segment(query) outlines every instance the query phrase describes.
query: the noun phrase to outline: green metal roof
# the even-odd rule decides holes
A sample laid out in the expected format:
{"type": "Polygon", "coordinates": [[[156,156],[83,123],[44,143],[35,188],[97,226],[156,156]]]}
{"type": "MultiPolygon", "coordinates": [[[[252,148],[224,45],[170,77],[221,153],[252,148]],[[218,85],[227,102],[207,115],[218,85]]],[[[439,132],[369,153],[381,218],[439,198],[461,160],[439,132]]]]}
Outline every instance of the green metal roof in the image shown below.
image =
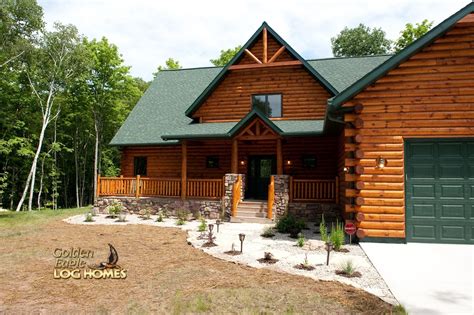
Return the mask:
{"type": "Polygon", "coordinates": [[[421,37],[405,48],[397,54],[388,59],[377,67],[372,71],[368,72],[361,78],[353,83],[343,91],[328,101],[331,110],[336,110],[340,108],[342,104],[358,94],[368,86],[376,81],[418,52],[435,41],[438,38],[444,34],[460,20],[467,15],[474,12],[474,3],[471,2],[463,8],[448,18],[421,37]]]}
{"type": "MultiPolygon", "coordinates": [[[[186,117],[185,112],[217,76],[221,71],[223,67],[208,67],[202,68],[171,70],[161,71],[136,105],[112,140],[110,145],[123,146],[139,145],[172,144],[177,143],[177,139],[196,137],[206,138],[213,138],[227,137],[227,135],[238,122],[218,123],[192,123],[192,119],[186,117]]],[[[349,58],[333,58],[307,61],[316,70],[339,91],[350,85],[369,71],[388,58],[388,56],[375,56],[371,57],[349,58]]],[[[272,123],[281,129],[285,136],[322,133],[324,126],[324,120],[279,120],[272,123]]]]}

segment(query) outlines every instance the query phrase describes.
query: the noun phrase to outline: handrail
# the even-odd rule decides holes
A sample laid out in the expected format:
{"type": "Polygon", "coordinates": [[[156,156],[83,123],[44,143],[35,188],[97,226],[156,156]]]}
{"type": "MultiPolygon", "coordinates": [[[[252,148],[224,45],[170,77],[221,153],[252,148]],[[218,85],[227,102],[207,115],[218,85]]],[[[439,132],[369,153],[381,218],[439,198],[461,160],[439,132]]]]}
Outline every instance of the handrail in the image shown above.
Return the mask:
{"type": "MultiPolygon", "coordinates": [[[[182,186],[180,178],[168,178],[130,177],[102,177],[98,176],[97,196],[126,196],[139,198],[143,196],[150,197],[180,197],[182,186]]],[[[188,192],[188,196],[194,198],[202,198],[217,199],[222,197],[224,193],[224,179],[187,179],[186,184],[188,192]]]]}
{"type": "Polygon", "coordinates": [[[273,217],[273,207],[275,194],[274,193],[274,176],[271,176],[270,183],[268,187],[268,193],[267,212],[267,217],[268,219],[272,219],[273,217]]]}
{"type": "Polygon", "coordinates": [[[239,203],[241,199],[241,175],[238,175],[238,176],[233,186],[232,203],[232,210],[231,208],[232,215],[234,218],[237,214],[237,208],[239,203]]]}
{"type": "Polygon", "coordinates": [[[295,201],[300,201],[334,202],[336,203],[338,199],[338,181],[337,177],[334,179],[292,179],[290,182],[290,200],[295,201]]]}

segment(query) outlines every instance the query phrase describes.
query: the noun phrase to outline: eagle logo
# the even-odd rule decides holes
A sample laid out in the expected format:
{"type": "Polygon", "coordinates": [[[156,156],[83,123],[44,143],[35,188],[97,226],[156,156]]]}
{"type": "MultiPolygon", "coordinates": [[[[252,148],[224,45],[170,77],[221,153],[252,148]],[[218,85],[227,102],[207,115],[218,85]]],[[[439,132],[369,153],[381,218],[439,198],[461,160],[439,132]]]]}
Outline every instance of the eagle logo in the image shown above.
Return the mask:
{"type": "Polygon", "coordinates": [[[95,269],[103,270],[104,269],[114,269],[116,268],[121,269],[121,267],[117,264],[119,257],[117,251],[112,244],[108,243],[109,247],[109,254],[107,262],[101,262],[97,265],[93,266],[89,266],[90,268],[95,269]]]}

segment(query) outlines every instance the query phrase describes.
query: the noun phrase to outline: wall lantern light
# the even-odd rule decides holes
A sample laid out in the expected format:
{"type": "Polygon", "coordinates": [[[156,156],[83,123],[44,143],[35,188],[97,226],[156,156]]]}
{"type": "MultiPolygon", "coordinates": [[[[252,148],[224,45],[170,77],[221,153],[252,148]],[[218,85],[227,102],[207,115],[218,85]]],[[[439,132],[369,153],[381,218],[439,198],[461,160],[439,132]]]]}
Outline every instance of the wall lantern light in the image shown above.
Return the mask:
{"type": "Polygon", "coordinates": [[[286,163],[286,165],[291,166],[292,165],[292,161],[291,160],[287,160],[286,163]]]}
{"type": "Polygon", "coordinates": [[[344,167],[343,170],[346,174],[347,173],[349,172],[349,168],[348,167],[344,167]]]}
{"type": "Polygon", "coordinates": [[[245,165],[245,161],[243,160],[241,160],[240,163],[240,165],[244,166],[245,165]]]}
{"type": "Polygon", "coordinates": [[[385,158],[379,157],[376,160],[376,168],[379,169],[383,169],[387,164],[387,160],[385,158]]]}

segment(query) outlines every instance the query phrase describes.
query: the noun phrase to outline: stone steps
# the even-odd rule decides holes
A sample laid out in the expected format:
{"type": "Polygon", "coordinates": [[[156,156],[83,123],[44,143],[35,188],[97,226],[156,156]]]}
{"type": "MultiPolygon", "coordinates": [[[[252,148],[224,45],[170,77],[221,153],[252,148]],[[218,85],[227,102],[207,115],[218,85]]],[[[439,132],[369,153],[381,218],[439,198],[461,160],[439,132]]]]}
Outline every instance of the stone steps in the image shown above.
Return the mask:
{"type": "Polygon", "coordinates": [[[261,201],[243,201],[238,204],[237,213],[236,217],[231,217],[231,222],[248,223],[254,223],[271,224],[272,220],[266,218],[267,214],[267,202],[261,201]]]}

